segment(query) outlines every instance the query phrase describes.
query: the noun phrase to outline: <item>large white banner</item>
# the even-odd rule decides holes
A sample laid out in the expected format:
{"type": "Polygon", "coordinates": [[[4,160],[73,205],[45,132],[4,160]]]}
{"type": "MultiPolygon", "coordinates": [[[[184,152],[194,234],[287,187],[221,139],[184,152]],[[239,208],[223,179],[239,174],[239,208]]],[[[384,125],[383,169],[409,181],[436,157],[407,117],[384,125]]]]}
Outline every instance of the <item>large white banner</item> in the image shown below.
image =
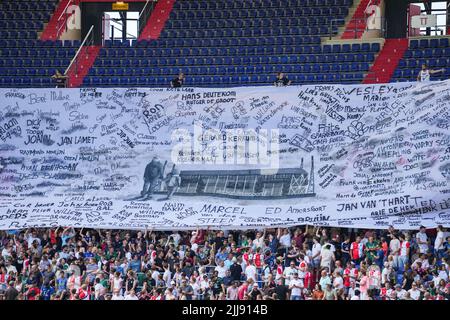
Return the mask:
{"type": "Polygon", "coordinates": [[[235,229],[303,225],[314,225],[371,228],[385,228],[391,224],[404,229],[417,229],[421,224],[431,228],[439,224],[450,227],[450,81],[427,83],[408,83],[377,85],[324,85],[214,89],[135,89],[90,88],[74,89],[0,89],[0,229],[58,226],[167,230],[203,227],[235,229]]]}

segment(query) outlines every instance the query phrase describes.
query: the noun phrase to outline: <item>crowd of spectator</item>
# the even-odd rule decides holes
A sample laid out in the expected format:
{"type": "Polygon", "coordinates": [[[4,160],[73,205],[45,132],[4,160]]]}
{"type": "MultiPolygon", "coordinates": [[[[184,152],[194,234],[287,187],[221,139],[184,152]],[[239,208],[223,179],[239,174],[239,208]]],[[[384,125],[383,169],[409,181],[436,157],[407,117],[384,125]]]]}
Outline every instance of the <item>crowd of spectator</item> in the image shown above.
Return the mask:
{"type": "Polygon", "coordinates": [[[448,300],[450,296],[449,271],[449,252],[450,238],[442,227],[412,231],[395,230],[392,226],[387,230],[366,230],[312,227],[237,231],[197,230],[173,232],[77,229],[67,228],[0,231],[0,300],[287,300],[448,300]]]}

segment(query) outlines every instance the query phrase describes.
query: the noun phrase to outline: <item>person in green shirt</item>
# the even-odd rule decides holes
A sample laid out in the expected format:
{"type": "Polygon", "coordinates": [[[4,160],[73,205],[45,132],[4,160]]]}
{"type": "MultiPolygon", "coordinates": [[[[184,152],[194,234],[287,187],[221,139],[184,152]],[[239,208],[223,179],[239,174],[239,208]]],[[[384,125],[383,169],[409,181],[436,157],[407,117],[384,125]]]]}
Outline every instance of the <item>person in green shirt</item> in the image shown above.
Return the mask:
{"type": "Polygon", "coordinates": [[[107,253],[106,252],[105,258],[108,260],[114,259],[115,260],[118,256],[118,252],[114,251],[114,248],[112,247],[110,248],[109,249],[107,253]]]}
{"type": "Polygon", "coordinates": [[[378,242],[374,240],[374,236],[370,236],[365,246],[365,250],[366,256],[370,265],[374,262],[376,261],[377,255],[379,248],[378,242]]]}

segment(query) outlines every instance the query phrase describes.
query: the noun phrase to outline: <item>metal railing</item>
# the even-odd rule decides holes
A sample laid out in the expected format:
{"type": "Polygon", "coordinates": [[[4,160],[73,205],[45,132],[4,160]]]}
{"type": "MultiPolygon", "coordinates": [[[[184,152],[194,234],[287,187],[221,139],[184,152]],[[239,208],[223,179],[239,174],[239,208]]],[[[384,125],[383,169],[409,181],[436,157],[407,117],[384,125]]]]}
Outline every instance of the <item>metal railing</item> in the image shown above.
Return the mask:
{"type": "Polygon", "coordinates": [[[65,7],[63,11],[59,17],[57,21],[57,38],[59,38],[67,29],[67,24],[69,17],[76,13],[74,12],[67,12],[68,8],[73,5],[78,5],[79,0],[70,0],[65,7]]]}
{"type": "MultiPolygon", "coordinates": [[[[353,39],[358,39],[367,31],[379,31],[380,33],[379,37],[384,37],[386,33],[386,18],[382,17],[374,18],[373,22],[375,22],[375,26],[370,26],[367,22],[368,18],[351,19],[345,26],[344,32],[352,31],[353,35],[353,39]]],[[[331,19],[329,27],[329,39],[331,40],[335,35],[334,31],[336,27],[339,27],[342,23],[342,19],[331,19]]]]}
{"type": "MultiPolygon", "coordinates": [[[[122,33],[123,33],[123,29],[121,29],[112,24],[110,24],[111,29],[112,27],[110,38],[110,40],[122,40],[120,39],[116,39],[114,36],[114,30],[116,30],[122,33]]],[[[127,32],[126,33],[126,40],[136,40],[138,37],[138,35],[133,35],[127,32]]],[[[112,18],[108,19],[105,19],[105,21],[111,21],[123,27],[123,23],[118,19],[112,18]]],[[[136,19],[127,19],[127,21],[139,21],[136,19]]]]}
{"type": "MultiPolygon", "coordinates": [[[[92,25],[89,30],[82,42],[74,57],[72,59],[69,65],[66,69],[64,73],[64,75],[68,75],[67,74],[73,65],[75,65],[75,70],[73,74],[78,75],[80,60],[80,58],[85,58],[88,54],[88,50],[90,46],[94,44],[93,31],[94,25],[92,25]]],[[[69,87],[70,83],[67,83],[68,88],[69,87]]]]}
{"type": "Polygon", "coordinates": [[[158,0],[147,0],[146,3],[143,8],[139,15],[138,22],[138,36],[140,35],[146,25],[152,11],[153,11],[154,7],[158,0]]]}

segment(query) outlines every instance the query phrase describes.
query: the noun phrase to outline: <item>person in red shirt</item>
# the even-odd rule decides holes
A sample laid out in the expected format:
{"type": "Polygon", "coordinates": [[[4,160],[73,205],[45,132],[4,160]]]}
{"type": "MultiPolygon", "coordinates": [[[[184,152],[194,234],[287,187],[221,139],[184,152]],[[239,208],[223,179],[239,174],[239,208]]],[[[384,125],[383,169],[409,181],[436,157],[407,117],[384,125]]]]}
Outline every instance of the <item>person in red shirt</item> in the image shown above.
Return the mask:
{"type": "Polygon", "coordinates": [[[39,298],[40,293],[40,289],[38,288],[36,283],[33,283],[26,293],[26,296],[28,300],[38,300],[39,298]]]}
{"type": "Polygon", "coordinates": [[[361,242],[361,237],[359,236],[357,236],[354,242],[351,244],[350,249],[350,253],[352,261],[358,266],[363,258],[364,246],[361,242]]]}
{"type": "Polygon", "coordinates": [[[261,249],[259,246],[256,250],[256,252],[253,257],[253,262],[254,260],[255,265],[257,268],[261,268],[262,264],[262,262],[264,259],[263,253],[262,255],[261,253],[261,249]]]}
{"type": "Polygon", "coordinates": [[[90,296],[90,293],[88,288],[86,284],[83,284],[78,290],[78,295],[81,300],[89,300],[90,296]]]}
{"type": "Polygon", "coordinates": [[[350,262],[347,262],[346,267],[344,270],[343,275],[343,282],[345,290],[345,294],[348,295],[349,288],[351,287],[351,275],[352,267],[350,262]]]}
{"type": "Polygon", "coordinates": [[[380,240],[381,244],[381,249],[383,253],[383,257],[382,261],[384,262],[386,260],[388,252],[388,244],[385,238],[383,237],[382,236],[380,240]]]}
{"type": "Polygon", "coordinates": [[[312,284],[312,277],[311,272],[309,272],[307,263],[304,260],[300,262],[299,267],[299,278],[303,281],[304,285],[304,289],[308,290],[308,292],[311,288],[312,284]]]}
{"type": "Polygon", "coordinates": [[[248,286],[249,285],[247,281],[245,282],[239,287],[238,292],[238,300],[244,300],[244,296],[245,296],[247,292],[248,286]]]}

